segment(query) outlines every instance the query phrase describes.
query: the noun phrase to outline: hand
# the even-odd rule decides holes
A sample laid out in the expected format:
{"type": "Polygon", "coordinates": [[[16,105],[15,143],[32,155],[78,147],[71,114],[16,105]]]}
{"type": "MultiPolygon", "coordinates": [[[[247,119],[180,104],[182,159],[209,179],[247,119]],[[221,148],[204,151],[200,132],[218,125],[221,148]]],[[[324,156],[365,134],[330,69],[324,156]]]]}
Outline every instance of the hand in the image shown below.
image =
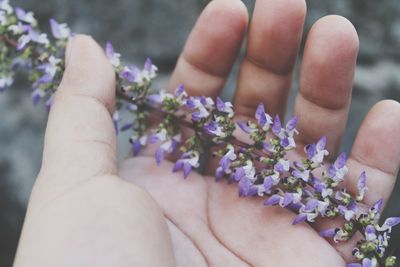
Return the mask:
{"type": "MultiPolygon", "coordinates": [[[[341,222],[335,221],[321,221],[311,226],[306,224],[291,226],[295,214],[281,208],[263,206],[261,199],[250,198],[238,199],[235,185],[214,182],[214,178],[193,173],[184,181],[181,173],[171,173],[172,163],[166,162],[156,168],[154,157],[147,152],[124,162],[118,170],[116,162],[116,139],[110,115],[114,104],[114,75],[101,49],[89,38],[77,35],[69,45],[67,53],[67,68],[50,113],[43,157],[43,165],[33,190],[15,264],[21,266],[171,266],[264,266],[341,266],[352,259],[350,253],[356,239],[343,244],[331,244],[318,235],[318,231],[341,222]]],[[[295,157],[303,156],[302,145],[316,141],[322,135],[327,135],[331,161],[335,157],[346,123],[350,102],[352,83],[358,48],[358,38],[353,26],[345,18],[329,15],[316,22],[307,38],[303,59],[299,90],[294,109],[299,119],[298,150],[290,156],[295,157]]],[[[298,49],[300,45],[306,8],[304,0],[258,0],[256,5],[248,36],[247,52],[242,64],[234,99],[238,120],[251,119],[259,102],[263,101],[270,114],[284,114],[298,49]]],[[[247,26],[247,10],[239,0],[214,0],[208,5],[195,26],[179,59],[169,85],[171,89],[182,83],[186,85],[189,94],[216,96],[220,93],[239,51],[247,26]]],[[[400,105],[394,101],[382,101],[371,109],[360,129],[348,162],[350,172],[345,186],[353,192],[358,174],[363,170],[367,171],[369,191],[365,201],[368,205],[380,198],[388,199],[392,190],[400,160],[400,140],[400,105]]]]}

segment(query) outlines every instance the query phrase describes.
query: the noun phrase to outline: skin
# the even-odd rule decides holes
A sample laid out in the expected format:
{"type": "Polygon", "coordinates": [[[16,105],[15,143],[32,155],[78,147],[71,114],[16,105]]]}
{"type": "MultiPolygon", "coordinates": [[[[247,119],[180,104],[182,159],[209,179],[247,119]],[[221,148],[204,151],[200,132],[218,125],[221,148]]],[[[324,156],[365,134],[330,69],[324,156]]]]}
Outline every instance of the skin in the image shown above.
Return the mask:
{"type": "MultiPolygon", "coordinates": [[[[128,159],[118,166],[116,159],[116,138],[110,114],[114,108],[115,86],[113,71],[102,50],[90,37],[79,35],[70,40],[67,51],[67,68],[51,109],[46,133],[42,167],[33,189],[15,261],[15,266],[342,266],[351,260],[350,252],[355,240],[342,244],[332,244],[319,236],[318,231],[341,222],[321,220],[317,224],[292,226],[294,214],[284,209],[262,206],[262,200],[253,198],[239,199],[235,185],[214,182],[214,177],[193,173],[185,181],[180,173],[171,173],[172,163],[167,161],[157,168],[150,148],[137,157],[128,159]]],[[[334,160],[346,125],[358,48],[358,37],[352,24],[341,16],[326,16],[317,21],[308,34],[301,66],[301,75],[294,111],[299,118],[298,150],[289,157],[296,158],[302,156],[304,144],[314,142],[322,135],[328,136],[328,147],[331,153],[326,162],[334,160]]],[[[269,114],[284,114],[306,13],[304,0],[258,0],[248,32],[247,51],[241,67],[234,99],[238,120],[251,119],[259,102],[263,101],[269,114]]],[[[215,96],[221,92],[246,34],[248,15],[245,7],[240,0],[214,0],[208,4],[190,35],[169,83],[171,90],[181,83],[185,84],[189,94],[215,96]]],[[[400,104],[389,99],[378,103],[370,110],[358,132],[348,163],[350,171],[344,186],[354,193],[358,176],[363,169],[367,172],[368,193],[364,203],[370,204],[381,198],[387,200],[391,193],[400,162],[400,142],[400,104]]],[[[211,170],[214,162],[205,169],[211,170]]]]}

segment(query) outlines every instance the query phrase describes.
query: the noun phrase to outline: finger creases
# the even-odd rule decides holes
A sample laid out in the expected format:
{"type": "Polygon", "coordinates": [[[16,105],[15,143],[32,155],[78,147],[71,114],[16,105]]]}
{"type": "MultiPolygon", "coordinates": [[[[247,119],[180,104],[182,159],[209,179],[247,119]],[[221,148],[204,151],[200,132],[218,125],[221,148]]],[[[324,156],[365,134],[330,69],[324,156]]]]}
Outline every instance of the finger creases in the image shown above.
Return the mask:
{"type": "Polygon", "coordinates": [[[304,144],[314,142],[324,135],[327,135],[327,148],[331,152],[330,157],[334,158],[339,147],[347,119],[351,97],[351,93],[359,43],[357,34],[352,24],[345,18],[338,16],[327,16],[317,21],[313,26],[307,38],[301,69],[301,76],[299,86],[299,91],[295,103],[295,114],[299,119],[298,129],[300,133],[299,137],[299,141],[304,144]]]}
{"type": "Polygon", "coordinates": [[[219,94],[223,87],[229,74],[240,49],[246,30],[248,17],[245,5],[239,0],[216,0],[210,2],[201,15],[193,29],[180,56],[172,76],[168,87],[172,90],[183,83],[190,95],[202,95],[215,96],[219,94]]]}
{"type": "Polygon", "coordinates": [[[285,112],[288,93],[291,85],[292,73],[294,68],[301,39],[306,12],[306,5],[304,0],[285,0],[281,1],[265,0],[256,1],[255,8],[249,32],[246,55],[241,68],[234,100],[237,111],[241,116],[252,116],[260,102],[264,103],[267,111],[273,115],[278,114],[283,116],[285,112]]]}

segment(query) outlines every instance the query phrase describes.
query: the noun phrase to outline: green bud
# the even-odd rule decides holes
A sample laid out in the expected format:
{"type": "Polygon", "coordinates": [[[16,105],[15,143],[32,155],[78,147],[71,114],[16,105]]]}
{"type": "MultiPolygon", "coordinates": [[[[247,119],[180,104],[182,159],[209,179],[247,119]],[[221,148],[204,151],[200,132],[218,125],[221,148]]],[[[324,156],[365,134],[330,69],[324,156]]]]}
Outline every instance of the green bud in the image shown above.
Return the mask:
{"type": "Polygon", "coordinates": [[[376,245],[374,243],[370,242],[366,242],[362,244],[361,243],[360,249],[364,254],[368,254],[367,253],[375,251],[376,247],[376,245]]]}
{"type": "Polygon", "coordinates": [[[344,225],[344,230],[348,232],[353,232],[354,228],[354,226],[352,222],[346,222],[344,225]]]}
{"type": "Polygon", "coordinates": [[[385,267],[394,267],[396,263],[396,258],[395,256],[391,256],[387,258],[386,257],[385,263],[385,267]]]}

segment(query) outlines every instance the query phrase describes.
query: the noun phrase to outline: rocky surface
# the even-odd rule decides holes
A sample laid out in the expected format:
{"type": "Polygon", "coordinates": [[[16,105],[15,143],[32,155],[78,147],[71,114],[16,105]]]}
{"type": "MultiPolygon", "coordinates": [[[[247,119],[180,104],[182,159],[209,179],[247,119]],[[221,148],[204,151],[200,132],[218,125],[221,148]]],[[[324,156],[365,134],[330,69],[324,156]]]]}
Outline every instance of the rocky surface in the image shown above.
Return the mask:
{"type": "MultiPolygon", "coordinates": [[[[208,1],[204,0],[119,0],[113,1],[41,0],[22,0],[13,2],[25,8],[34,10],[43,25],[52,17],[68,22],[75,31],[92,34],[102,44],[109,40],[115,43],[116,48],[123,53],[126,60],[135,63],[141,63],[146,56],[151,56],[162,71],[160,86],[172,70],[187,35],[201,10],[208,1]]],[[[332,1],[314,0],[308,1],[308,10],[307,29],[321,16],[331,14],[340,14],[349,18],[355,24],[360,36],[360,55],[356,75],[349,125],[343,145],[345,152],[349,150],[362,119],[373,104],[381,99],[390,98],[400,102],[400,6],[397,0],[370,1],[356,0],[351,1],[343,0],[332,1]]],[[[28,96],[29,86],[23,79],[13,89],[0,96],[0,165],[0,266],[10,266],[12,261],[24,214],[25,208],[34,179],[39,169],[46,117],[46,112],[40,107],[33,107],[28,96]]],[[[398,186],[388,208],[388,214],[400,214],[400,208],[396,203],[400,198],[400,187],[398,186]]],[[[234,82],[234,75],[237,71],[237,65],[224,93],[226,99],[231,95],[234,82]]],[[[120,154],[124,156],[127,150],[124,139],[120,145],[120,154]]],[[[395,235],[397,246],[400,246],[400,234],[398,230],[395,235]]],[[[246,5],[251,9],[255,1],[245,0],[246,5]]],[[[291,100],[295,92],[293,89],[291,100]]]]}

